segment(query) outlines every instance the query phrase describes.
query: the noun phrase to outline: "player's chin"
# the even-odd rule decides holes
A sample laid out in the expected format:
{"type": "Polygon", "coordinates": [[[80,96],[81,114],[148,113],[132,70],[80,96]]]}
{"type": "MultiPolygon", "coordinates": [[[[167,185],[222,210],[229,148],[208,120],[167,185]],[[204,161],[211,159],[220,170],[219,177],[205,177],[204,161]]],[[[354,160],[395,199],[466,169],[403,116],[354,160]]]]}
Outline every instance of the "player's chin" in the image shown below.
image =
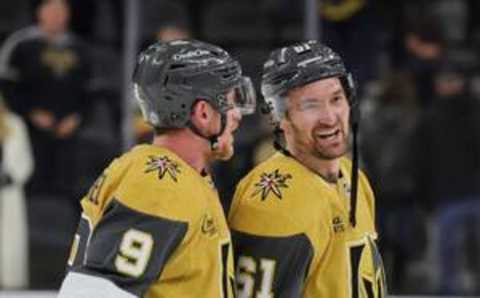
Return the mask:
{"type": "Polygon", "coordinates": [[[343,145],[327,147],[321,146],[316,146],[316,150],[317,154],[315,154],[323,159],[325,159],[330,160],[339,158],[343,156],[347,153],[348,149],[347,146],[342,144],[343,145]]]}

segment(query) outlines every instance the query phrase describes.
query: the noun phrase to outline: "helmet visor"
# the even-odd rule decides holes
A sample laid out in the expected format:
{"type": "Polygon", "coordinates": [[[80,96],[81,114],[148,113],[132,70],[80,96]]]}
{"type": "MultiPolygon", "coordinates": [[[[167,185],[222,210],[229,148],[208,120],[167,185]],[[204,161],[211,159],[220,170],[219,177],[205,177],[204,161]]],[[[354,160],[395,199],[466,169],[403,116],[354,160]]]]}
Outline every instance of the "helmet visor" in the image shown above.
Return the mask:
{"type": "Polygon", "coordinates": [[[256,93],[251,80],[249,77],[243,76],[240,80],[239,84],[234,87],[229,93],[229,96],[231,96],[231,99],[229,99],[230,104],[234,104],[232,107],[239,109],[242,115],[247,115],[255,113],[256,103],[256,93]]]}

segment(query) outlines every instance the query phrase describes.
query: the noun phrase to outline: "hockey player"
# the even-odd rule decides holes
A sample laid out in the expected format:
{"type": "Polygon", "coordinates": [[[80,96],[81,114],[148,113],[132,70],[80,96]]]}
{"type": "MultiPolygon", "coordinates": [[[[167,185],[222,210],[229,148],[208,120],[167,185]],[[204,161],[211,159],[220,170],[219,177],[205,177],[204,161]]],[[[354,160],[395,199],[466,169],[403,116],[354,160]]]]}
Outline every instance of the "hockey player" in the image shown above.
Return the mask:
{"type": "Polygon", "coordinates": [[[72,247],[68,273],[61,288],[59,297],[113,297],[117,298],[138,297],[158,298],[163,297],[233,297],[233,261],[230,235],[218,196],[208,175],[209,164],[215,160],[228,160],[233,154],[233,134],[241,120],[242,114],[253,113],[255,106],[255,96],[250,80],[242,75],[240,65],[225,51],[216,46],[193,40],[180,40],[166,43],[156,43],[140,54],[133,79],[135,92],[145,119],[155,130],[155,136],[151,145],[139,145],[111,163],[82,201],[83,213],[72,247]]]}
{"type": "Polygon", "coordinates": [[[383,265],[375,241],[377,237],[374,222],[374,196],[366,177],[362,172],[357,172],[356,132],[358,125],[358,114],[355,98],[355,89],[351,76],[347,71],[341,58],[328,47],[315,41],[308,41],[279,49],[273,52],[265,63],[262,84],[262,92],[268,105],[265,112],[270,112],[275,128],[277,153],[251,171],[238,185],[229,215],[229,224],[232,231],[237,270],[238,297],[301,298],[333,297],[337,298],[384,297],[386,291],[383,265]],[[351,135],[353,135],[353,162],[347,158],[351,135]]]}

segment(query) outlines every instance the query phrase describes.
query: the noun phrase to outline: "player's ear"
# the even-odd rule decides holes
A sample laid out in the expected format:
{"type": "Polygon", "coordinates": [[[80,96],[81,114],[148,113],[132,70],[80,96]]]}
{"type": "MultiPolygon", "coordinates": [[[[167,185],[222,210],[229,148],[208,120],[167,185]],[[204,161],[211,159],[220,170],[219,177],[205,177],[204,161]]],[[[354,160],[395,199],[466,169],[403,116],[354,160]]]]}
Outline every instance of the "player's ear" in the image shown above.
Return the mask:
{"type": "Polygon", "coordinates": [[[214,111],[212,107],[211,107],[209,103],[203,100],[199,100],[193,105],[191,113],[191,121],[198,127],[208,127],[208,126],[212,119],[214,115],[213,116],[214,111]]]}
{"type": "Polygon", "coordinates": [[[290,121],[286,118],[284,118],[279,122],[279,126],[281,130],[285,133],[288,133],[291,129],[291,125],[290,121]]]}

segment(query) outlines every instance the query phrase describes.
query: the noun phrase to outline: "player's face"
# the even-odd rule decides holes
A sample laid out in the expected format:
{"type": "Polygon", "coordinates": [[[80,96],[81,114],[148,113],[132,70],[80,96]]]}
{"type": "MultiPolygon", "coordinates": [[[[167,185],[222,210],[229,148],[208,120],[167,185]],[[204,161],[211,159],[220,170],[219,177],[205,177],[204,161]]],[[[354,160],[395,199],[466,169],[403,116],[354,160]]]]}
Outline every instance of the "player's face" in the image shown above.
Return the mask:
{"type": "Polygon", "coordinates": [[[289,148],[293,151],[301,154],[305,154],[323,160],[332,160],[340,157],[346,153],[348,149],[349,121],[349,115],[350,107],[339,79],[337,78],[330,78],[328,79],[320,80],[292,90],[288,94],[289,99],[287,115],[282,123],[289,148]]]}
{"type": "MultiPolygon", "coordinates": [[[[227,93],[227,98],[228,104],[232,106],[226,113],[226,127],[221,135],[218,140],[218,148],[214,151],[214,155],[215,159],[220,160],[229,160],[233,156],[234,152],[234,132],[238,127],[242,118],[241,113],[239,109],[235,107],[234,102],[235,102],[233,96],[235,96],[233,92],[227,93]]],[[[218,114],[218,118],[220,119],[220,114],[218,114]]]]}

